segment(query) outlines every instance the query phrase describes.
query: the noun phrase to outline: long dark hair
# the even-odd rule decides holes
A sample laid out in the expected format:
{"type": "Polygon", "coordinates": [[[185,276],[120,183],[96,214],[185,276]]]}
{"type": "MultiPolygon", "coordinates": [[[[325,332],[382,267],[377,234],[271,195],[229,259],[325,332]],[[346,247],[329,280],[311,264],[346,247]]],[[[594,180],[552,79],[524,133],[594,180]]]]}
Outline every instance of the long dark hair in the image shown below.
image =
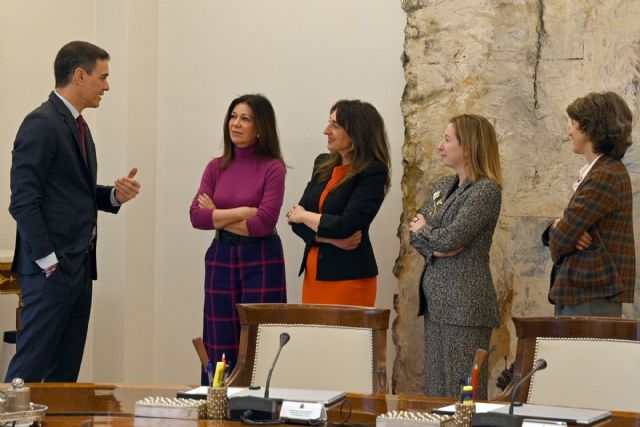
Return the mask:
{"type": "Polygon", "coordinates": [[[222,167],[227,168],[234,158],[234,145],[230,138],[229,125],[231,114],[236,106],[242,103],[248,105],[252,112],[255,122],[257,131],[256,150],[256,155],[261,158],[274,159],[280,160],[284,164],[281,152],[274,110],[269,100],[264,96],[260,94],[246,94],[233,100],[229,106],[226,114],[223,127],[224,141],[224,147],[222,167]]]}
{"type": "MultiPolygon", "coordinates": [[[[348,181],[368,167],[374,160],[387,167],[387,179],[385,187],[385,193],[390,187],[391,166],[388,141],[383,119],[375,107],[368,103],[358,100],[340,100],[331,107],[330,113],[336,112],[336,122],[343,127],[353,142],[353,149],[351,161],[351,168],[349,172],[336,187],[348,181]]],[[[327,159],[316,166],[314,172],[314,177],[320,182],[328,180],[331,176],[334,167],[342,164],[342,156],[336,152],[332,152],[327,159]]]]}

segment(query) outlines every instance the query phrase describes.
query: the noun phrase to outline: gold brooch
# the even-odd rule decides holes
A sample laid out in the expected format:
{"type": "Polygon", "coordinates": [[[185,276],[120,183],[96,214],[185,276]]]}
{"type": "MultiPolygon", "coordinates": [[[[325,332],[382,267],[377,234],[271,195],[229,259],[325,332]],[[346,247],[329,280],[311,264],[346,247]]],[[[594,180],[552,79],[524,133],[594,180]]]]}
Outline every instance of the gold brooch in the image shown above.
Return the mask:
{"type": "Polygon", "coordinates": [[[430,214],[430,216],[434,217],[436,215],[437,209],[440,206],[444,203],[444,201],[439,199],[441,193],[439,190],[433,193],[433,198],[434,204],[430,214]]]}

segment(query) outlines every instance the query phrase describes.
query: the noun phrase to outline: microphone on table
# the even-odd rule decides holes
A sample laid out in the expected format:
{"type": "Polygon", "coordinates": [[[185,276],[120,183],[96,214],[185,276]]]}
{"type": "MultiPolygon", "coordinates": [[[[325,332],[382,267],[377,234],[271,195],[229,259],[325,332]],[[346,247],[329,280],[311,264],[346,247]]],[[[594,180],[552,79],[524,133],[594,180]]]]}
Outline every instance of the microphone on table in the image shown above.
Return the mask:
{"type": "Polygon", "coordinates": [[[273,371],[282,349],[290,340],[290,335],[286,332],[280,333],[280,344],[277,352],[267,377],[265,388],[264,398],[267,399],[269,398],[269,390],[272,373],[273,371]]]}
{"type": "Polygon", "coordinates": [[[269,398],[269,392],[271,377],[279,356],[282,349],[290,340],[290,335],[286,332],[280,333],[280,342],[279,347],[271,367],[269,371],[265,387],[264,397],[250,396],[241,396],[229,398],[229,411],[231,420],[241,420],[246,423],[255,424],[268,424],[279,423],[279,420],[275,420],[277,412],[277,403],[275,399],[269,398]]]}
{"type": "Polygon", "coordinates": [[[513,389],[512,392],[509,409],[509,415],[513,415],[514,401],[516,395],[523,383],[529,379],[532,375],[538,371],[545,369],[547,367],[547,363],[545,359],[538,359],[535,363],[533,369],[524,377],[519,381],[513,389]]]}
{"type": "Polygon", "coordinates": [[[472,426],[477,427],[488,427],[492,426],[497,427],[521,427],[523,422],[523,418],[513,414],[513,409],[515,405],[515,397],[522,385],[537,372],[546,368],[548,363],[543,359],[537,359],[532,370],[517,383],[512,390],[512,391],[508,414],[491,412],[474,414],[472,418],[472,426]]]}

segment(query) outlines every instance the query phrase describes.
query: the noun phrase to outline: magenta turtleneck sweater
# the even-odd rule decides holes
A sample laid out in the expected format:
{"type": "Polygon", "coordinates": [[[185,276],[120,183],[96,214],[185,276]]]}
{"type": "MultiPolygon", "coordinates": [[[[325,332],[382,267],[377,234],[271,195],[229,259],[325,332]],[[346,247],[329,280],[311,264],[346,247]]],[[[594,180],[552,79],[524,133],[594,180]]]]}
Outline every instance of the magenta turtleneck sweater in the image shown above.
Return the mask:
{"type": "Polygon", "coordinates": [[[221,157],[215,158],[209,162],[204,171],[198,191],[190,207],[190,213],[191,223],[194,228],[207,230],[214,229],[212,217],[212,209],[199,208],[197,198],[199,194],[205,193],[211,197],[216,207],[220,209],[228,209],[242,206],[257,207],[258,211],[256,216],[246,221],[248,231],[250,236],[266,236],[274,230],[282,207],[284,193],[285,167],[278,159],[261,159],[256,156],[255,149],[255,144],[242,148],[234,146],[234,158],[228,168],[223,170],[221,157]]]}

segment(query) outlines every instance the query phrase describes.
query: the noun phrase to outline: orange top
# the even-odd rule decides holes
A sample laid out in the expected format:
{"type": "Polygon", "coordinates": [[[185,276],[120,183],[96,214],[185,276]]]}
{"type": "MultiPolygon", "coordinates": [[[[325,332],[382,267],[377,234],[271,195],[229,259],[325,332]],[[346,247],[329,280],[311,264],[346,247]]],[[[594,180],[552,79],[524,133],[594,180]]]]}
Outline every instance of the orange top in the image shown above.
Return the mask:
{"type": "MultiPolygon", "coordinates": [[[[335,304],[365,306],[373,307],[375,303],[377,286],[377,277],[349,280],[327,281],[317,280],[317,262],[319,250],[319,246],[313,246],[310,250],[307,257],[302,293],[302,303],[313,304],[335,304]]],[[[332,175],[320,197],[319,202],[320,213],[322,213],[323,204],[328,194],[348,173],[352,165],[348,164],[334,167],[332,175]]]]}

